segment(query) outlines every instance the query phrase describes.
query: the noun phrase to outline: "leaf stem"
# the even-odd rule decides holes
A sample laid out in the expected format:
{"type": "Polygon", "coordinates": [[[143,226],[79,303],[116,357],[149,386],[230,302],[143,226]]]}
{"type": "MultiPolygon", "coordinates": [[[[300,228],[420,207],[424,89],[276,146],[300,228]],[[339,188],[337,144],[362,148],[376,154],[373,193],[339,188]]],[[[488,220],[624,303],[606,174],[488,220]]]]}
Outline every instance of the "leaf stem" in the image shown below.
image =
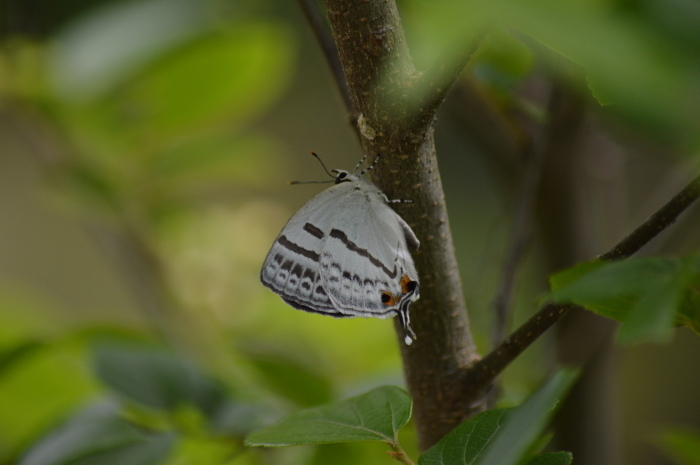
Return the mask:
{"type": "Polygon", "coordinates": [[[406,465],[415,465],[415,464],[406,453],[403,449],[398,441],[389,443],[393,450],[386,453],[396,460],[406,465]]]}

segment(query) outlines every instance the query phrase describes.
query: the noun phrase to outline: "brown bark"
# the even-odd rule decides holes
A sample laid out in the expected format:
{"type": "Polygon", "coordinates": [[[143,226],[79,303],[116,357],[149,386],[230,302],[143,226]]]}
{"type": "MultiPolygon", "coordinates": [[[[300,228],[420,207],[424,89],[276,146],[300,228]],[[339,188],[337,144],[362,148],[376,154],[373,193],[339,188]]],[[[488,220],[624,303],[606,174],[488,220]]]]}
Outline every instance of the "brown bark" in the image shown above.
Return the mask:
{"type": "Polygon", "coordinates": [[[407,94],[420,82],[421,76],[416,72],[407,47],[397,9],[393,1],[366,1],[326,0],[325,4],[362,137],[362,145],[372,159],[380,155],[373,180],[392,199],[411,199],[414,203],[402,205],[396,209],[411,226],[421,242],[420,250],[413,254],[420,278],[421,298],[411,309],[412,325],[418,338],[411,347],[403,344],[403,330],[397,325],[408,387],[414,401],[414,414],[421,449],[426,450],[475,411],[466,404],[454,409],[447,400],[459,396],[458,376],[476,360],[477,356],[469,327],[437,163],[433,134],[434,113],[458,74],[459,63],[442,86],[436,86],[422,108],[415,108],[407,94]]]}

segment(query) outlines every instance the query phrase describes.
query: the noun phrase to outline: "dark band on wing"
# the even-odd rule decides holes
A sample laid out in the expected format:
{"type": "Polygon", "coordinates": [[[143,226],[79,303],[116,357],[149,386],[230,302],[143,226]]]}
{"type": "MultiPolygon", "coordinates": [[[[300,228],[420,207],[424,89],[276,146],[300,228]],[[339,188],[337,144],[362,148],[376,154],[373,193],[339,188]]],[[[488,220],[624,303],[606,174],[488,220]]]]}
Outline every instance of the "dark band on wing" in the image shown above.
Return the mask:
{"type": "Polygon", "coordinates": [[[323,239],[324,235],[323,231],[318,228],[310,223],[307,222],[303,227],[304,230],[313,236],[319,239],[323,239]]]}
{"type": "Polygon", "coordinates": [[[318,253],[308,250],[288,240],[286,236],[282,235],[276,240],[279,244],[288,250],[299,255],[301,255],[310,259],[315,262],[319,261],[320,257],[318,253]]]}
{"type": "Polygon", "coordinates": [[[380,268],[392,279],[397,276],[397,269],[395,264],[393,271],[389,270],[386,266],[373,256],[365,249],[359,247],[353,242],[349,240],[345,233],[337,229],[332,229],[329,236],[338,239],[345,245],[347,249],[369,259],[370,263],[380,268]]]}
{"type": "Polygon", "coordinates": [[[311,313],[315,313],[330,316],[336,318],[347,318],[355,315],[350,315],[344,314],[340,312],[334,308],[330,307],[322,307],[318,305],[310,306],[291,299],[287,297],[282,296],[282,299],[289,305],[296,309],[305,311],[311,313]]]}

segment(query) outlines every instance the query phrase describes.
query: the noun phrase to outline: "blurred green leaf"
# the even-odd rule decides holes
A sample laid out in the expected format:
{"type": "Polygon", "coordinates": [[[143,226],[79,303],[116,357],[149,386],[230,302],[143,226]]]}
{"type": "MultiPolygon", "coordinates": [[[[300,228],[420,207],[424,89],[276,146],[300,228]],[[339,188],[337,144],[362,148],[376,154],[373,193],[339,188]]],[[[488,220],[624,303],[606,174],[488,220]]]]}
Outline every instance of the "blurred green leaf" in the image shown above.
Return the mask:
{"type": "Polygon", "coordinates": [[[408,422],[411,414],[411,399],[404,390],[392,386],[384,386],[348,400],[298,412],[277,424],[254,432],[246,438],[246,446],[281,446],[362,441],[381,441],[395,444],[398,430],[408,422]]]}
{"type": "Polygon", "coordinates": [[[77,414],[32,447],[19,462],[18,465],[148,465],[159,463],[168,453],[174,440],[174,434],[156,434],[148,435],[139,431],[119,416],[119,408],[116,404],[107,402],[92,406],[77,414]]]}
{"type": "Polygon", "coordinates": [[[486,411],[464,422],[422,455],[419,460],[419,465],[516,465],[523,459],[536,443],[554,412],[558,403],[566,394],[578,375],[576,370],[564,369],[557,373],[525,402],[517,408],[486,411]]]}
{"type": "Polygon", "coordinates": [[[330,402],[333,396],[333,390],[328,378],[322,374],[299,362],[273,353],[266,354],[253,352],[246,355],[258,370],[268,388],[274,392],[304,407],[309,407],[330,402]]]}
{"type": "Polygon", "coordinates": [[[269,422],[272,413],[270,410],[258,405],[246,404],[230,401],[226,401],[217,408],[210,416],[210,425],[213,432],[218,435],[241,437],[269,422]]]}
{"type": "MultiPolygon", "coordinates": [[[[693,138],[697,136],[698,98],[693,89],[698,78],[698,55],[695,47],[683,47],[674,42],[674,38],[653,25],[649,18],[621,13],[619,2],[560,2],[553,0],[479,0],[473,1],[449,0],[441,2],[413,0],[408,10],[413,18],[408,20],[418,37],[413,39],[412,53],[424,70],[451,69],[448,63],[458,63],[473,47],[480,33],[500,25],[517,30],[531,37],[577,66],[572,67],[561,60],[551,60],[549,64],[559,68],[563,76],[576,79],[581,89],[588,84],[584,80],[586,75],[595,95],[603,97],[603,103],[616,102],[615,108],[641,123],[654,125],[667,131],[693,138]]],[[[430,92],[427,86],[417,91],[430,92]]]]}
{"type": "Polygon", "coordinates": [[[149,347],[129,344],[101,343],[95,347],[95,365],[97,374],[108,386],[129,399],[152,408],[174,410],[185,405],[196,406],[207,414],[213,414],[226,398],[219,384],[205,375],[191,363],[165,350],[149,347]]]}
{"type": "Polygon", "coordinates": [[[563,451],[557,452],[551,452],[547,453],[539,454],[532,458],[526,465],[571,465],[573,458],[572,453],[563,451]]]}
{"type": "Polygon", "coordinates": [[[0,378],[0,410],[2,418],[0,425],[0,454],[14,450],[26,444],[42,431],[72,410],[98,391],[99,387],[89,373],[89,360],[82,344],[71,342],[59,342],[45,345],[41,347],[30,344],[23,347],[15,346],[19,351],[6,366],[0,378]]]}
{"type": "Polygon", "coordinates": [[[690,277],[682,270],[674,275],[661,277],[633,306],[628,317],[620,329],[618,336],[618,340],[623,343],[633,343],[641,341],[662,341],[667,340],[671,337],[677,311],[688,289],[690,277]]]}
{"type": "Polygon", "coordinates": [[[677,323],[687,327],[694,331],[695,333],[700,335],[700,284],[696,283],[690,289],[682,303],[679,313],[677,315],[677,323]]]}
{"type": "Polygon", "coordinates": [[[161,465],[226,465],[239,462],[230,461],[231,457],[243,446],[236,445],[233,441],[223,441],[217,438],[199,437],[185,437],[178,441],[177,446],[166,462],[158,464],[161,465]]]}
{"type": "Polygon", "coordinates": [[[673,458],[675,462],[680,465],[700,465],[700,431],[696,430],[680,429],[672,429],[661,434],[657,442],[667,455],[673,458]]]}
{"type": "MultiPolygon", "coordinates": [[[[313,458],[312,465],[326,465],[331,463],[335,465],[353,465],[365,463],[368,458],[364,455],[362,450],[356,447],[358,443],[331,443],[318,445],[313,458]]],[[[374,461],[376,462],[379,457],[374,457],[374,461]]]]}
{"type": "Polygon", "coordinates": [[[553,291],[548,298],[557,302],[572,302],[583,306],[601,315],[624,322],[619,334],[619,341],[626,343],[635,343],[645,341],[662,341],[669,338],[674,324],[683,324],[695,330],[700,326],[696,286],[700,281],[700,259],[693,256],[683,259],[675,259],[656,257],[633,259],[609,263],[597,261],[579,265],[553,276],[551,280],[553,291]]]}
{"type": "Polygon", "coordinates": [[[15,345],[0,350],[0,382],[2,382],[2,376],[12,368],[17,363],[21,363],[23,358],[32,354],[36,351],[45,347],[46,347],[46,343],[34,340],[29,340],[27,341],[23,341],[15,345]]]}
{"type": "Polygon", "coordinates": [[[259,185],[269,181],[275,167],[273,154],[279,149],[269,139],[256,135],[233,136],[227,131],[210,131],[178,142],[173,146],[155,155],[150,162],[147,174],[151,180],[150,189],[162,191],[170,195],[179,194],[198,188],[211,188],[222,183],[250,184],[259,185]]]}
{"type": "Polygon", "coordinates": [[[55,37],[49,55],[50,74],[53,86],[62,98],[84,102],[101,97],[129,77],[155,57],[183,42],[202,30],[211,19],[207,18],[207,10],[211,3],[205,0],[141,0],[126,2],[118,2],[91,9],[88,13],[71,23],[55,37]]]}
{"type": "Polygon", "coordinates": [[[502,28],[495,27],[486,37],[470,60],[467,68],[497,91],[510,93],[515,85],[532,71],[535,64],[535,57],[532,51],[522,42],[516,39],[502,28]]]}
{"type": "Polygon", "coordinates": [[[578,263],[571,267],[550,276],[549,280],[551,291],[557,291],[595,270],[604,266],[608,263],[601,260],[596,260],[578,263]]]}
{"type": "Polygon", "coordinates": [[[242,21],[231,25],[226,31],[200,38],[153,65],[127,86],[122,111],[136,125],[166,136],[176,136],[226,120],[228,126],[250,120],[275,100],[291,76],[293,38],[281,23],[242,21]]]}

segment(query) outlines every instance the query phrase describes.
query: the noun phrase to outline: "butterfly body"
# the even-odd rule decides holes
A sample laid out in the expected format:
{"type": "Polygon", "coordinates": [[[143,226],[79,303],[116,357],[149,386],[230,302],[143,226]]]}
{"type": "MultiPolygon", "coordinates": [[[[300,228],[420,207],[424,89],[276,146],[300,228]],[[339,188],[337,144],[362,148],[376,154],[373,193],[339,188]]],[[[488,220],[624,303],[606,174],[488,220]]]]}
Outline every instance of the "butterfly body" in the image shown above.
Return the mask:
{"type": "Polygon", "coordinates": [[[362,179],[360,175],[335,170],[337,174],[334,185],[311,199],[287,222],[270,249],[261,270],[261,282],[280,296],[287,303],[296,309],[338,317],[363,317],[388,318],[399,315],[407,333],[406,341],[409,345],[415,337],[409,326],[409,305],[420,297],[418,278],[408,247],[418,248],[419,242],[408,224],[389,207],[387,198],[376,186],[362,179]]]}

